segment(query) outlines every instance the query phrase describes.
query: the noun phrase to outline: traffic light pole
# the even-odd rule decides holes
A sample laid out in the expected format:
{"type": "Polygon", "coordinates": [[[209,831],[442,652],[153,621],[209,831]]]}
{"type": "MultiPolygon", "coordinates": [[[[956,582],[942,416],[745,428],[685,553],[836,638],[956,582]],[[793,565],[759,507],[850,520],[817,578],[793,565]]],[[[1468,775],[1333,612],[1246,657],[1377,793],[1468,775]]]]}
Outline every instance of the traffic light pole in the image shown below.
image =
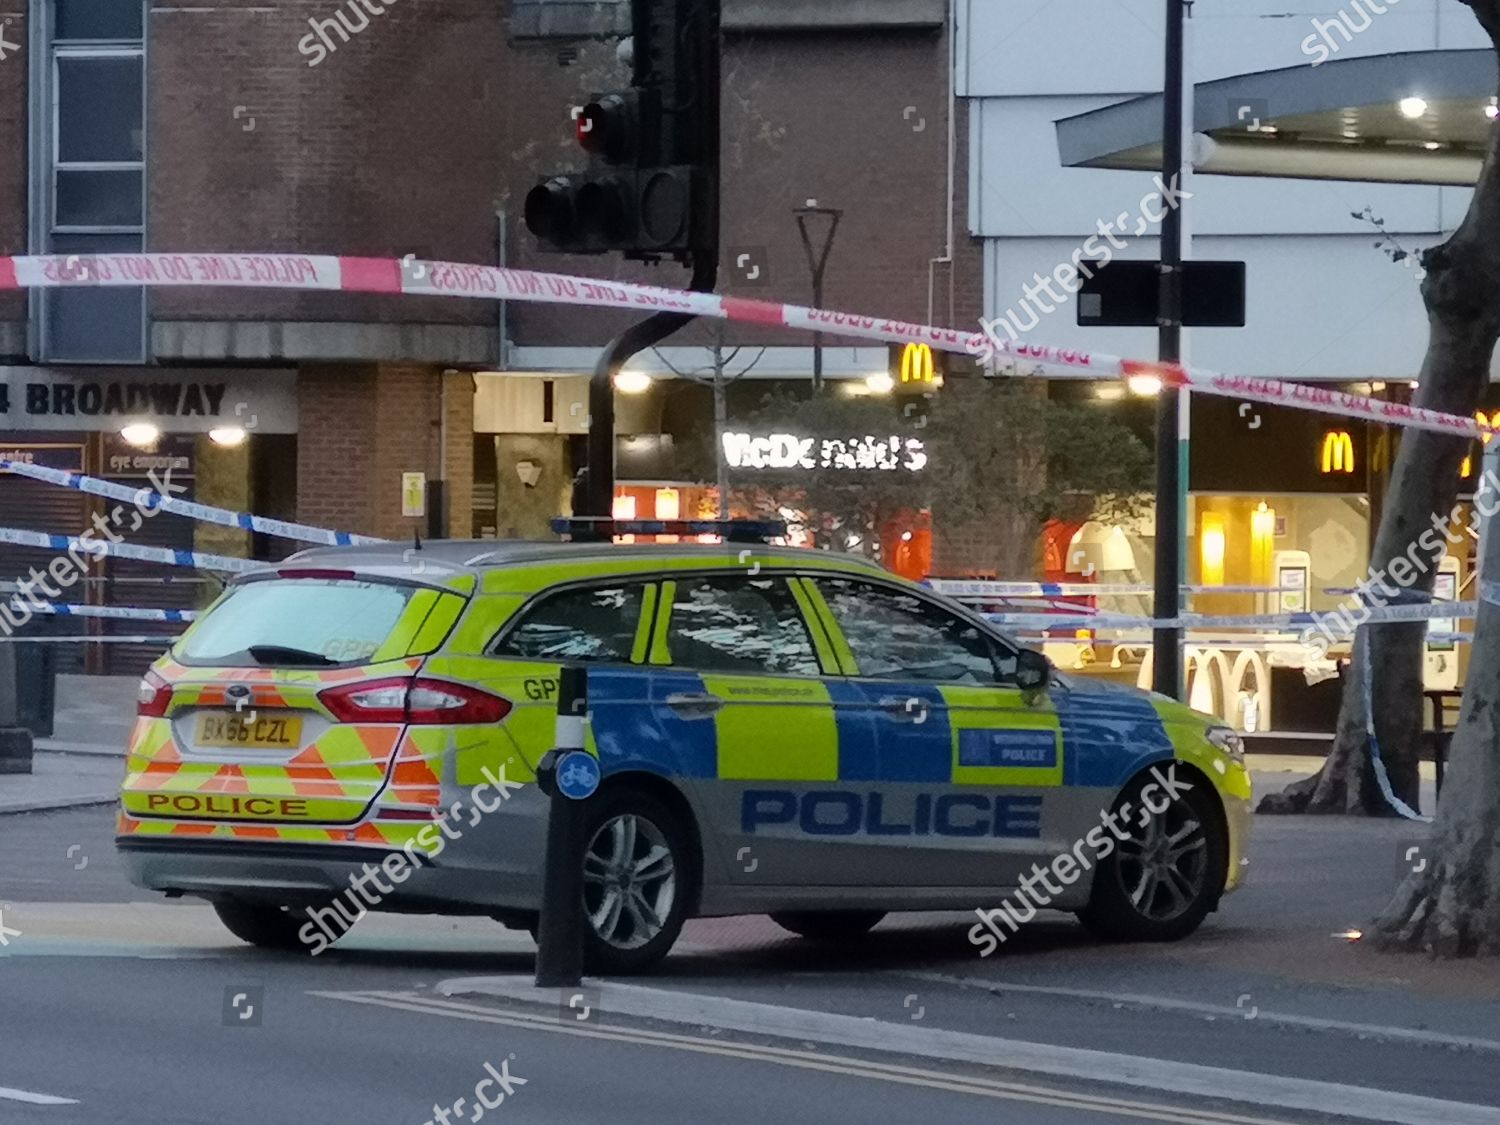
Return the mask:
{"type": "MultiPolygon", "coordinates": [[[[664,312],[655,314],[621,333],[602,352],[591,377],[589,400],[588,454],[583,493],[584,516],[607,518],[611,516],[615,483],[614,464],[614,379],[630,358],[670,336],[695,318],[693,314],[664,312]]],[[[713,292],[717,276],[717,257],[705,255],[696,259],[690,288],[695,291],[713,292]]]]}

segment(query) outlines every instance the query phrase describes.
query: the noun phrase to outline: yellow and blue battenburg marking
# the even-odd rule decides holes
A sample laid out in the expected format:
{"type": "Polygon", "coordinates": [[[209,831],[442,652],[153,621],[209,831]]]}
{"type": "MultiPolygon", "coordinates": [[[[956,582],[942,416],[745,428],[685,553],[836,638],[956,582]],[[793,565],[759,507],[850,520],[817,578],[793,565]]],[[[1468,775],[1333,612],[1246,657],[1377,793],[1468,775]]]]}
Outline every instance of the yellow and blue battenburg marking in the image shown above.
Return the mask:
{"type": "Polygon", "coordinates": [[[794,784],[743,791],[743,829],[795,824],[812,835],[1038,835],[1046,791],[1066,787],[1115,789],[1144,768],[1175,756],[1163,717],[1151,699],[1108,691],[1059,689],[1034,707],[1008,688],[889,683],[846,679],[704,674],[654,668],[648,671],[597,669],[590,674],[591,724],[605,775],[637,769],[687,779],[794,784]],[[889,784],[889,792],[839,788],[838,782],[889,784]],[[1035,793],[964,793],[964,788],[999,790],[1030,789],[1035,793]],[[695,709],[693,700],[714,704],[695,709]]]}

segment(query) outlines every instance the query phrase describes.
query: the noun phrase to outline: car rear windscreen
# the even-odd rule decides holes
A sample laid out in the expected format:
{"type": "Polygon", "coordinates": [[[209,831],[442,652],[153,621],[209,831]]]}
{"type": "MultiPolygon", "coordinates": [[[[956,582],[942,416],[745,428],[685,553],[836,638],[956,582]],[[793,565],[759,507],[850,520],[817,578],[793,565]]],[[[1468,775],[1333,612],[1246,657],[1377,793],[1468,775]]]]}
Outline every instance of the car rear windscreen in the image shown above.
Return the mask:
{"type": "Polygon", "coordinates": [[[342,579],[261,580],[233,588],[180,642],[174,654],[182,663],[199,665],[274,666],[320,666],[366,662],[388,638],[417,588],[413,587],[342,579]]]}

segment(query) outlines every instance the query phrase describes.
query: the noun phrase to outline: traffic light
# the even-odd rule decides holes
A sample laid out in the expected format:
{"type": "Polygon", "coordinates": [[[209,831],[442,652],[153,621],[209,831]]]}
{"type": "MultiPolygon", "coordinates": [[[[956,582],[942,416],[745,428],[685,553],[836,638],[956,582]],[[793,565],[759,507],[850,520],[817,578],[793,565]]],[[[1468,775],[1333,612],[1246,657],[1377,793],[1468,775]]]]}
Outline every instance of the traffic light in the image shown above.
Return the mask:
{"type": "Polygon", "coordinates": [[[719,0],[634,0],[633,86],[628,91],[596,96],[574,112],[576,140],[589,159],[587,171],[549,176],[528,193],[523,209],[526,226],[544,245],[557,252],[588,254],[619,252],[628,257],[652,261],[667,257],[689,260],[696,255],[718,255],[719,70],[719,0]]]}

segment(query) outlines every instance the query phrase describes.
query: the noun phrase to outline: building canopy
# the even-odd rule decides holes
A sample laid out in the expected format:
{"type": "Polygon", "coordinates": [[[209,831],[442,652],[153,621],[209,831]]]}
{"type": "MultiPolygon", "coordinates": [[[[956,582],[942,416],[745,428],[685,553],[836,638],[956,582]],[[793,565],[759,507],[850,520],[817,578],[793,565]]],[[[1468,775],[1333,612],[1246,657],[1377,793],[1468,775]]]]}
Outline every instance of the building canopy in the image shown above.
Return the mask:
{"type": "MultiPolygon", "coordinates": [[[[1268,177],[1473,186],[1481,166],[1487,135],[1495,120],[1496,60],[1491,49],[1404,52],[1243,74],[1196,85],[1194,106],[1195,166],[1199,173],[1268,177]]],[[[1158,171],[1161,165],[1162,95],[1139,97],[1056,122],[1062,166],[1158,171]]]]}

